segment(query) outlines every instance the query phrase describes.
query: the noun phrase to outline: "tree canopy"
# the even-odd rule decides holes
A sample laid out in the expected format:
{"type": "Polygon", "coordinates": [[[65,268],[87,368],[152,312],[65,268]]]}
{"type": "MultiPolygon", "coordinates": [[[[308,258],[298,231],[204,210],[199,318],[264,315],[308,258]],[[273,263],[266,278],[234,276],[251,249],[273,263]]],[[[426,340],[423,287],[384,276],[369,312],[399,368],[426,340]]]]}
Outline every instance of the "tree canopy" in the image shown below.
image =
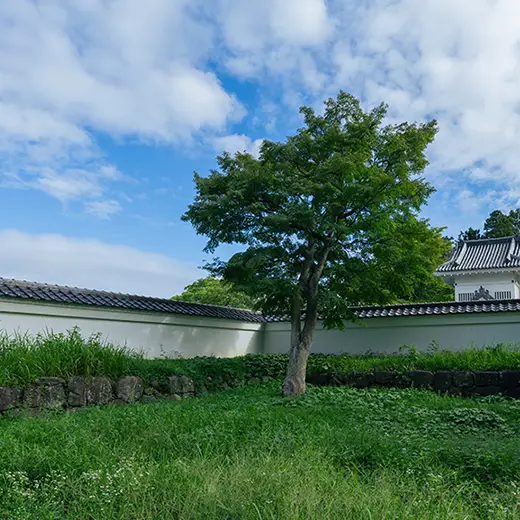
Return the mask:
{"type": "Polygon", "coordinates": [[[498,238],[516,235],[520,233],[520,209],[512,210],[508,213],[504,213],[499,210],[495,210],[490,213],[486,220],[482,231],[479,229],[470,228],[461,234],[461,238],[465,240],[473,240],[489,238],[498,238]]]}
{"type": "Polygon", "coordinates": [[[229,283],[214,277],[206,277],[200,279],[185,287],[182,293],[173,297],[171,299],[189,302],[218,305],[239,308],[252,309],[254,306],[254,299],[242,292],[238,291],[229,283]]]}
{"type": "Polygon", "coordinates": [[[344,319],[355,319],[351,306],[362,304],[382,304],[412,297],[417,286],[432,281],[432,273],[445,256],[449,247],[440,229],[431,227],[428,221],[419,217],[420,209],[435,189],[420,175],[428,164],[425,154],[426,147],[433,141],[437,130],[436,122],[384,124],[387,106],[382,104],[369,111],[364,111],[355,97],[341,91],[337,98],[326,101],[324,115],[318,115],[312,108],[302,107],[304,126],[283,142],[264,141],[258,160],[247,153],[227,154],[217,157],[218,168],[205,177],[195,173],[196,198],[182,218],[208,239],[206,251],[213,252],[222,244],[240,244],[244,249],[227,260],[216,259],[205,267],[213,273],[232,283],[238,289],[255,298],[255,307],[269,313],[289,314],[291,318],[291,339],[288,372],[283,388],[284,395],[305,392],[305,369],[318,316],[326,327],[343,327],[344,319]]]}

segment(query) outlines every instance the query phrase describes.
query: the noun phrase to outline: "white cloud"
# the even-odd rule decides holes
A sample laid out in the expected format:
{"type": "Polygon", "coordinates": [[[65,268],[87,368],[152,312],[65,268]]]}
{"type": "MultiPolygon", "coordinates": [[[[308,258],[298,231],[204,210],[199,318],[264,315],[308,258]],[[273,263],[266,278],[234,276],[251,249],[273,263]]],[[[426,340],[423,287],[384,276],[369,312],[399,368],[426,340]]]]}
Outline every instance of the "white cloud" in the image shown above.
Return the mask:
{"type": "MultiPolygon", "coordinates": [[[[214,14],[226,45],[224,51],[225,56],[224,61],[229,70],[240,77],[248,78],[261,77],[267,73],[274,75],[280,80],[299,84],[309,78],[308,69],[314,67],[314,61],[308,58],[324,50],[327,43],[333,37],[335,24],[330,14],[326,0],[252,0],[245,2],[238,0],[221,0],[216,2],[214,14]]],[[[311,81],[307,88],[312,88],[315,80],[311,81]]]]}
{"type": "Polygon", "coordinates": [[[219,80],[221,71],[252,82],[269,113],[253,108],[255,129],[263,122],[266,135],[276,126],[292,132],[298,123],[293,109],[304,103],[315,106],[341,88],[361,97],[366,105],[388,101],[391,120],[422,120],[436,116],[441,130],[431,152],[430,179],[467,208],[467,198],[456,197],[463,183],[471,183],[467,190],[496,194],[485,204],[517,204],[520,174],[520,4],[513,0],[359,0],[173,0],[111,0],[48,0],[3,2],[0,8],[0,160],[3,166],[4,183],[43,190],[61,200],[85,197],[92,177],[79,172],[94,172],[94,187],[87,202],[117,200],[111,189],[117,179],[95,177],[106,163],[95,141],[95,131],[117,137],[176,143],[197,138],[217,149],[258,151],[259,142],[230,128],[230,124],[244,116],[244,108],[219,80]]]}
{"type": "Polygon", "coordinates": [[[115,200],[96,200],[94,201],[90,201],[85,203],[85,209],[87,213],[95,216],[102,219],[108,219],[113,216],[121,212],[121,206],[119,202],[115,200]]]}
{"type": "MultiPolygon", "coordinates": [[[[35,189],[41,191],[65,204],[72,201],[83,202],[86,213],[99,218],[107,219],[123,210],[118,200],[107,200],[103,198],[114,182],[126,180],[126,177],[113,166],[105,165],[90,169],[76,168],[65,169],[59,172],[54,169],[42,166],[25,170],[24,174],[7,172],[0,176],[0,187],[27,189],[35,189]]],[[[132,200],[124,194],[119,197],[128,203],[132,200]]]]}
{"type": "MultiPolygon", "coordinates": [[[[517,184],[520,179],[520,149],[518,145],[520,138],[520,4],[511,0],[459,0],[455,2],[444,0],[401,0],[395,1],[377,0],[351,11],[337,7],[338,21],[345,28],[344,35],[337,34],[334,58],[338,74],[331,75],[330,92],[343,88],[362,95],[368,104],[385,101],[390,104],[392,118],[418,120],[434,117],[439,120],[440,132],[431,151],[432,166],[428,173],[433,182],[446,189],[446,176],[458,178],[452,197],[460,202],[459,210],[467,210],[469,197],[467,189],[464,196],[457,195],[461,184],[472,183],[470,190],[495,194],[480,199],[480,207],[483,212],[518,198],[517,184]]],[[[469,206],[475,208],[474,200],[469,206]]]]}
{"type": "Polygon", "coordinates": [[[80,239],[57,235],[32,235],[14,230],[0,230],[0,242],[9,245],[0,256],[0,277],[84,287],[94,289],[147,295],[159,297],[168,297],[181,292],[184,287],[201,276],[200,272],[192,265],[184,263],[164,255],[155,254],[122,245],[109,244],[96,240],[80,239]]]}
{"type": "Polygon", "coordinates": [[[213,31],[210,25],[196,15],[197,7],[188,0],[154,0],[145,3],[139,0],[79,0],[73,3],[62,0],[4,2],[0,8],[0,160],[4,166],[3,173],[18,179],[17,186],[39,189],[61,200],[81,197],[84,193],[101,198],[103,194],[97,177],[105,162],[92,133],[101,132],[117,137],[174,143],[188,140],[201,133],[214,133],[224,130],[229,122],[243,118],[244,110],[235,97],[227,92],[215,74],[205,69],[205,61],[213,44],[213,31]]]}
{"type": "MultiPolygon", "coordinates": [[[[0,48],[0,67],[2,74],[0,97],[9,99],[17,109],[34,110],[50,117],[54,125],[90,126],[101,131],[167,141],[185,138],[206,127],[220,129],[231,118],[243,115],[238,102],[225,91],[214,74],[197,68],[193,63],[212,41],[203,35],[205,24],[194,20],[189,10],[189,1],[155,0],[147,4],[134,0],[117,0],[109,3],[98,1],[72,3],[63,1],[33,2],[21,0],[1,6],[0,21],[2,44],[0,48]],[[187,47],[191,39],[195,49],[187,47]]],[[[45,129],[54,137],[54,129],[50,123],[45,129]]]]}
{"type": "Polygon", "coordinates": [[[252,9],[237,1],[221,2],[219,19],[226,46],[226,65],[233,74],[259,82],[287,107],[295,107],[303,103],[319,106],[324,98],[335,95],[339,89],[355,93],[368,107],[385,100],[390,106],[389,120],[423,120],[435,117],[439,120],[440,132],[430,151],[431,166],[427,174],[434,184],[450,192],[450,200],[459,204],[458,211],[468,210],[468,197],[457,196],[464,183],[472,193],[492,193],[490,197],[481,198],[481,213],[495,207],[518,203],[520,120],[520,4],[512,0],[423,0],[383,0],[308,2],[252,2],[252,9]],[[266,13],[277,13],[276,23],[266,13]],[[458,181],[447,183],[447,177],[458,181]]]}
{"type": "Polygon", "coordinates": [[[270,47],[284,45],[297,45],[308,46],[319,44],[331,34],[332,23],[328,16],[327,8],[325,0],[251,0],[246,3],[239,0],[219,0],[215,11],[226,41],[230,49],[254,52],[270,47]]]}
{"type": "Polygon", "coordinates": [[[218,153],[225,151],[233,155],[237,152],[244,152],[249,153],[255,157],[258,158],[263,139],[259,139],[253,140],[248,136],[241,134],[234,134],[215,138],[213,141],[213,146],[218,153]]]}

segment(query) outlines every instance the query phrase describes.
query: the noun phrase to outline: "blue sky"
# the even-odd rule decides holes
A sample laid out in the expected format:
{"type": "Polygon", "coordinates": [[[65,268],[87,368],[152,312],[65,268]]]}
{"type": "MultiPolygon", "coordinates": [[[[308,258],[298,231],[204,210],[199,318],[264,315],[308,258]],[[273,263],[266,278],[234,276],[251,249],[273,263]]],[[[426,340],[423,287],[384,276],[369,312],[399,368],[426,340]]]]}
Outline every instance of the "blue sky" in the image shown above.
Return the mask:
{"type": "Polygon", "coordinates": [[[431,164],[425,175],[439,189],[423,213],[455,235],[467,226],[480,226],[489,210],[519,207],[520,119],[520,5],[514,0],[285,0],[97,0],[18,0],[0,4],[0,242],[0,276],[162,296],[172,295],[202,274],[197,268],[202,263],[204,240],[179,219],[193,197],[192,171],[204,174],[215,165],[215,155],[223,150],[257,152],[262,139],[283,139],[301,125],[297,108],[303,104],[320,109],[323,100],[343,89],[361,98],[366,109],[384,100],[390,106],[389,121],[439,119],[440,133],[429,153],[431,164]]]}

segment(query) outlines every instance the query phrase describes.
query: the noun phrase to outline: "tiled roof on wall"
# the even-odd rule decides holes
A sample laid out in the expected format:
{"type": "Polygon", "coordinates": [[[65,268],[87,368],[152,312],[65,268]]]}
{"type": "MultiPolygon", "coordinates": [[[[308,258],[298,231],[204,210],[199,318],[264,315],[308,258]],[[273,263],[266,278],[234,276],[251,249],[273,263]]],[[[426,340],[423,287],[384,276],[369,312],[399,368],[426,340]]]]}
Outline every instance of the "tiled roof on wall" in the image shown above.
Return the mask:
{"type": "Polygon", "coordinates": [[[244,321],[255,322],[264,322],[261,315],[251,311],[219,306],[184,302],[167,299],[149,297],[94,290],[63,286],[53,285],[0,278],[0,297],[4,297],[56,303],[85,305],[117,309],[156,312],[244,321]]]}
{"type": "MultiPolygon", "coordinates": [[[[492,301],[457,302],[422,303],[406,304],[399,304],[379,306],[366,306],[353,308],[355,314],[358,318],[363,320],[372,318],[410,316],[456,315],[459,314],[482,313],[511,312],[520,312],[520,300],[494,300],[492,301]]],[[[289,316],[265,316],[265,322],[282,322],[289,321],[289,316]]]]}
{"type": "Polygon", "coordinates": [[[520,237],[505,237],[503,238],[459,241],[449,260],[438,268],[437,274],[449,274],[464,271],[504,269],[520,269],[520,237]]]}
{"type": "MultiPolygon", "coordinates": [[[[63,304],[83,305],[123,310],[139,311],[207,317],[250,322],[280,322],[289,321],[288,316],[267,316],[251,311],[213,305],[209,305],[142,296],[93,290],[0,278],[0,298],[9,298],[63,304]]],[[[494,300],[492,301],[453,302],[422,304],[406,304],[358,307],[354,309],[356,315],[361,319],[384,317],[446,315],[477,313],[520,312],[520,300],[494,300]]]]}
{"type": "Polygon", "coordinates": [[[362,307],[356,309],[356,315],[361,319],[380,317],[407,316],[451,315],[456,314],[481,313],[510,312],[520,311],[520,300],[495,300],[491,301],[459,302],[452,302],[424,304],[406,304],[382,306],[362,307]]]}

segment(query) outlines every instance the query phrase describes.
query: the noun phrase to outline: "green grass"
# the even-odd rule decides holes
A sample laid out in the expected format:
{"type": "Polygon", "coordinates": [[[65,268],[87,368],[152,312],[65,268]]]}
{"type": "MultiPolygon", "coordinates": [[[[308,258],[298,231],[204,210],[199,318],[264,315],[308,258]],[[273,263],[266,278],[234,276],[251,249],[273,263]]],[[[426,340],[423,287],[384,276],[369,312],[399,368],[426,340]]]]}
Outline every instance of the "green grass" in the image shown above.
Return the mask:
{"type": "Polygon", "coordinates": [[[520,407],[517,402],[498,399],[464,400],[419,390],[310,388],[306,396],[293,399],[279,398],[280,380],[180,402],[93,408],[77,413],[0,421],[0,518],[12,520],[109,519],[241,519],[368,519],[387,520],[484,519],[495,520],[520,518],[520,407]]]}
{"type": "Polygon", "coordinates": [[[93,336],[85,339],[77,328],[66,334],[43,333],[33,336],[26,334],[19,334],[10,336],[0,331],[0,385],[13,386],[31,384],[36,378],[45,376],[66,377],[74,375],[105,375],[109,377],[116,377],[132,371],[134,364],[143,358],[125,348],[112,345],[101,340],[101,336],[93,336]]]}
{"type": "MultiPolygon", "coordinates": [[[[259,354],[233,358],[202,357],[190,359],[147,359],[121,346],[116,346],[105,342],[98,336],[83,338],[79,330],[75,329],[66,334],[42,334],[32,337],[26,335],[8,336],[0,333],[0,385],[13,386],[30,384],[39,377],[52,376],[65,378],[74,375],[102,375],[115,378],[125,375],[139,375],[149,382],[178,373],[190,376],[194,381],[199,392],[216,390],[228,387],[239,387],[251,380],[283,377],[287,362],[287,355],[265,355],[259,354]]],[[[379,370],[390,370],[401,372],[413,369],[440,370],[485,370],[520,369],[520,347],[513,345],[498,345],[485,348],[470,348],[457,352],[444,351],[434,346],[426,353],[419,353],[412,347],[403,347],[399,354],[387,356],[313,355],[309,358],[308,372],[364,373],[379,370]]]]}

